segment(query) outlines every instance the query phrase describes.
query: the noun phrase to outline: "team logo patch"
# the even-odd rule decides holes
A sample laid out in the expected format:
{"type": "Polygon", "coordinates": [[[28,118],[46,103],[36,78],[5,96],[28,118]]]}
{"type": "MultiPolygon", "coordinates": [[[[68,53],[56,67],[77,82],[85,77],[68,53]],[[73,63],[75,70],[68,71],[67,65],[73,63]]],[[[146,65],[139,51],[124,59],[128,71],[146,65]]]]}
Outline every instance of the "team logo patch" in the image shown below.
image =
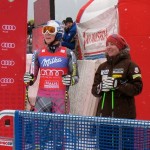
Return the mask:
{"type": "Polygon", "coordinates": [[[65,50],[62,50],[59,52],[64,53],[65,53],[65,50]]]}
{"type": "Polygon", "coordinates": [[[47,58],[42,59],[41,65],[43,66],[41,67],[49,67],[50,65],[57,64],[61,63],[63,60],[61,58],[57,57],[52,57],[54,58],[50,58],[46,59],[47,58]]]}
{"type": "Polygon", "coordinates": [[[42,52],[45,52],[45,49],[42,49],[42,52]]]}
{"type": "Polygon", "coordinates": [[[139,73],[139,68],[137,67],[135,67],[134,71],[135,73],[139,73]]]}
{"type": "Polygon", "coordinates": [[[112,77],[115,78],[122,78],[122,75],[120,74],[113,74],[112,77]]]}
{"type": "Polygon", "coordinates": [[[108,69],[104,70],[101,70],[101,75],[108,75],[109,71],[108,69]]]}
{"type": "Polygon", "coordinates": [[[44,88],[59,88],[59,82],[57,81],[48,81],[46,80],[44,84],[44,88]]]}
{"type": "Polygon", "coordinates": [[[134,79],[139,77],[140,79],[142,77],[141,74],[136,74],[132,76],[133,78],[134,79]]]}
{"type": "Polygon", "coordinates": [[[109,75],[102,75],[102,81],[106,80],[108,76],[109,75]]]}
{"type": "Polygon", "coordinates": [[[117,73],[122,74],[124,73],[124,68],[115,68],[117,69],[113,69],[113,73],[115,74],[119,74],[117,73]]]}

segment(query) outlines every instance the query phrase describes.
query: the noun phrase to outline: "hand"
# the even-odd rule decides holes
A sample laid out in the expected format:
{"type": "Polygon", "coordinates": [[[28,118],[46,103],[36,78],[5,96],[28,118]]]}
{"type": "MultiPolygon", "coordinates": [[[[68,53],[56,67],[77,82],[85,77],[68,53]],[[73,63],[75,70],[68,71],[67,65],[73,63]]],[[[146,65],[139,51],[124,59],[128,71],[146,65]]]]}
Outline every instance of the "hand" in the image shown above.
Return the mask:
{"type": "Polygon", "coordinates": [[[102,86],[104,86],[104,88],[111,89],[116,89],[117,87],[117,82],[118,84],[117,79],[111,77],[107,77],[106,80],[105,79],[102,83],[102,86]]]}
{"type": "Polygon", "coordinates": [[[110,90],[118,88],[117,87],[117,79],[115,79],[111,77],[108,77],[100,83],[97,87],[97,93],[98,95],[101,91],[106,92],[110,91],[110,90]]]}
{"type": "Polygon", "coordinates": [[[110,91],[110,88],[102,82],[103,83],[100,83],[97,87],[97,94],[100,94],[101,91],[106,92],[110,91]]]}
{"type": "Polygon", "coordinates": [[[32,85],[33,83],[34,78],[33,74],[31,74],[28,72],[27,71],[24,75],[24,83],[27,84],[32,85]]]}
{"type": "Polygon", "coordinates": [[[101,91],[106,92],[110,91],[110,88],[102,82],[103,83],[100,83],[97,87],[97,93],[98,95],[101,91]]]}
{"type": "Polygon", "coordinates": [[[73,85],[73,80],[71,75],[63,75],[62,78],[62,83],[67,86],[73,85]]]}

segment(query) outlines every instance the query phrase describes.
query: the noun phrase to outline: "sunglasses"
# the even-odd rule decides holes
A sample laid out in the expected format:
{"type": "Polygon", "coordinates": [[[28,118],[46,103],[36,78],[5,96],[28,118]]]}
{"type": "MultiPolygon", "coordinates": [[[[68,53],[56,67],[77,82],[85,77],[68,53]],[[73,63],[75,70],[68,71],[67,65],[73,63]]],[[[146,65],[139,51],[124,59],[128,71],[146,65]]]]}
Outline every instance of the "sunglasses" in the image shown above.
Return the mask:
{"type": "Polygon", "coordinates": [[[42,34],[48,33],[51,34],[55,35],[56,33],[57,32],[55,27],[51,26],[44,26],[42,30],[42,34]]]}

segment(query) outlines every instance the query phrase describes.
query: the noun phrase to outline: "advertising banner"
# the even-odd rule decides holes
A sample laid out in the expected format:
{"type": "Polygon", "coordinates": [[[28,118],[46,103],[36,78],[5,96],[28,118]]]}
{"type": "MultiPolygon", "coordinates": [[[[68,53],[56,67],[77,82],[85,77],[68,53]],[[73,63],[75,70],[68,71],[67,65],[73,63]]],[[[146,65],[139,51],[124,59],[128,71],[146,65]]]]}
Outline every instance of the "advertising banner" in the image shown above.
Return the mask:
{"type": "Polygon", "coordinates": [[[109,34],[118,32],[117,29],[118,31],[117,21],[118,23],[117,9],[115,6],[105,9],[101,10],[97,16],[85,22],[79,23],[77,23],[78,35],[80,46],[83,60],[84,59],[97,59],[104,56],[103,54],[105,50],[105,46],[106,38],[109,34]]]}
{"type": "Polygon", "coordinates": [[[120,34],[124,36],[130,46],[131,50],[130,51],[132,59],[140,66],[142,72],[143,86],[143,90],[141,94],[136,97],[136,101],[137,119],[148,120],[150,120],[150,102],[149,97],[150,93],[149,88],[150,76],[149,67],[149,63],[150,49],[149,51],[150,45],[150,20],[149,22],[150,16],[150,10],[149,12],[150,6],[150,1],[148,0],[140,0],[136,1],[124,0],[120,0],[119,3],[118,7],[119,13],[119,22],[120,34]]]}
{"type": "MultiPolygon", "coordinates": [[[[27,27],[27,0],[0,0],[0,54],[0,111],[6,109],[23,110],[24,108],[25,91],[25,87],[23,81],[23,76],[25,72],[26,49],[27,27]]],[[[10,127],[11,129],[13,124],[11,119],[7,119],[9,123],[8,123],[6,128],[4,123],[2,123],[3,125],[1,129],[0,136],[12,136],[12,132],[9,131],[10,127]],[[8,128],[9,125],[9,130],[8,128]],[[5,133],[8,132],[10,133],[5,133]]],[[[3,144],[0,144],[0,150],[2,145],[3,144]]]]}

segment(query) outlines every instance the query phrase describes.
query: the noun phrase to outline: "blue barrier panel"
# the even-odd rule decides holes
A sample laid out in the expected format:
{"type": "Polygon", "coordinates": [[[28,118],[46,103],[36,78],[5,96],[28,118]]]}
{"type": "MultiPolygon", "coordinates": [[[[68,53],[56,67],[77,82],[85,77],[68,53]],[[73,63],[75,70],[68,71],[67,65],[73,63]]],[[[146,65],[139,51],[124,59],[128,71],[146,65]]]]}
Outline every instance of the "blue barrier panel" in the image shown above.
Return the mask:
{"type": "Polygon", "coordinates": [[[124,119],[120,119],[97,117],[91,117],[68,115],[62,115],[46,113],[39,113],[23,111],[15,111],[15,149],[18,150],[150,150],[150,121],[144,121],[124,119]]]}

